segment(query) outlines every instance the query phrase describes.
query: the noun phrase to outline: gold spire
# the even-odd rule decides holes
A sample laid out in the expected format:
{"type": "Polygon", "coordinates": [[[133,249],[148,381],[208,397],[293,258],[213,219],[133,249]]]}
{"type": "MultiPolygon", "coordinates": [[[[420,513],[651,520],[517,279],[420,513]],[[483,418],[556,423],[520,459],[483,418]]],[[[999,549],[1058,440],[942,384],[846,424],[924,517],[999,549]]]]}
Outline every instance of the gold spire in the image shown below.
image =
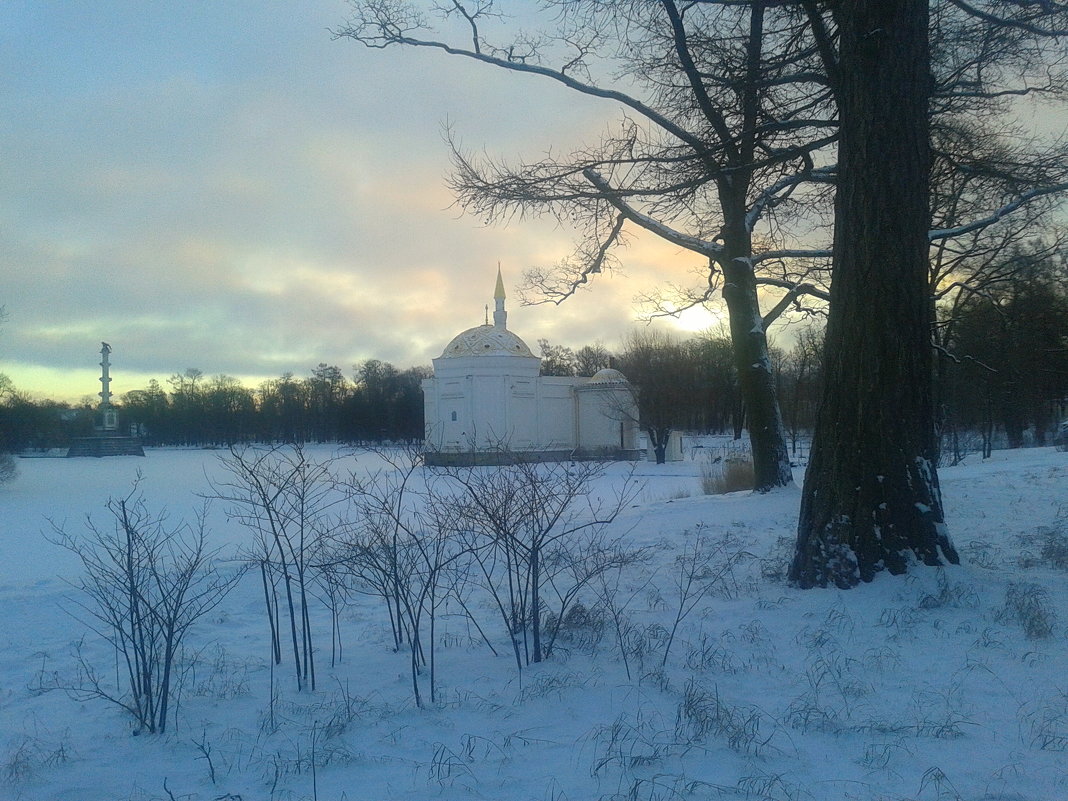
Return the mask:
{"type": "Polygon", "coordinates": [[[501,270],[500,263],[498,263],[498,270],[494,295],[494,300],[504,300],[506,297],[501,270]]]}
{"type": "Polygon", "coordinates": [[[494,295],[495,305],[495,310],[493,316],[494,326],[500,329],[506,329],[507,319],[507,313],[505,309],[505,300],[506,296],[501,272],[500,263],[498,263],[498,270],[494,295]]]}

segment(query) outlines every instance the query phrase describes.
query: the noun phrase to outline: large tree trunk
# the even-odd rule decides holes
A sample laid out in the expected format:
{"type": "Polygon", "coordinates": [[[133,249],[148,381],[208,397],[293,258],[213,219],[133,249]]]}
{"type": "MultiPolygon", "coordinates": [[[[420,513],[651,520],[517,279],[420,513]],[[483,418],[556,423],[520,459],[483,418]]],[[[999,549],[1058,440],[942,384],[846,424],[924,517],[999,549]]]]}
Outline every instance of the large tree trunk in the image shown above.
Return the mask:
{"type": "Polygon", "coordinates": [[[928,0],[856,0],[836,7],[841,49],[836,89],[840,116],[839,173],[831,299],[826,338],[825,390],[803,492],[796,549],[789,575],[794,585],[851,587],[883,570],[902,574],[915,558],[930,566],[959,561],[946,532],[935,464],[931,319],[928,296],[929,146],[927,106],[930,82],[927,38],[928,0]]]}
{"type": "Polygon", "coordinates": [[[749,434],[755,475],[754,489],[759,492],[766,492],[776,487],[789,486],[793,480],[780,408],[758,298],[755,276],[751,261],[752,251],[751,237],[745,224],[745,198],[743,189],[723,186],[719,194],[725,220],[723,233],[724,255],[720,263],[724,278],[723,296],[728,310],[732,345],[749,434]]]}

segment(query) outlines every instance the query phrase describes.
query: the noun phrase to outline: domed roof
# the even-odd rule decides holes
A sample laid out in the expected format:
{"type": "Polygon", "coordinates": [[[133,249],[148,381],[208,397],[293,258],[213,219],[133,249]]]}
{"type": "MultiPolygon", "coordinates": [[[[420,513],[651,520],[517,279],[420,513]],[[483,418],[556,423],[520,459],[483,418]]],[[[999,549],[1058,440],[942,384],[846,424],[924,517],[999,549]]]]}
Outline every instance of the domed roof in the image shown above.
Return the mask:
{"type": "Polygon", "coordinates": [[[502,326],[487,324],[468,329],[457,335],[445,348],[440,358],[457,358],[475,356],[508,356],[533,357],[532,352],[522,339],[502,326]]]}
{"type": "Polygon", "coordinates": [[[620,371],[610,368],[605,368],[596,372],[590,379],[589,383],[628,383],[627,379],[620,371]]]}

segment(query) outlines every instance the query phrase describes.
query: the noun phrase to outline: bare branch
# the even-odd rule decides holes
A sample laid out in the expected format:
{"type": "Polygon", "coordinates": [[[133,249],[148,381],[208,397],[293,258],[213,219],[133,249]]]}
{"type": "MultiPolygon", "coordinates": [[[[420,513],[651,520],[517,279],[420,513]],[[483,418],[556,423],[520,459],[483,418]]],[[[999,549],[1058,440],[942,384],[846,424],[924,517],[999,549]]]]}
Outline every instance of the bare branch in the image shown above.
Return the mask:
{"type": "Polygon", "coordinates": [[[566,278],[553,280],[545,273],[536,269],[528,270],[525,275],[528,286],[537,290],[539,299],[534,299],[527,291],[521,291],[521,298],[524,305],[537,305],[550,302],[558,306],[574,294],[589,281],[591,275],[599,274],[606,268],[611,248],[620,241],[623,227],[626,218],[619,214],[607,236],[598,243],[592,258],[584,258],[579,261],[576,274],[566,275],[575,271],[565,270],[566,278]]]}
{"type": "Polygon", "coordinates": [[[515,72],[538,75],[548,78],[585,95],[611,100],[631,109],[700,153],[705,149],[705,142],[650,106],[623,92],[605,88],[577,79],[565,72],[522,60],[515,60],[514,54],[504,58],[478,51],[455,47],[440,41],[416,38],[389,24],[379,22],[372,25],[372,32],[366,32],[367,24],[356,26],[349,25],[333,31],[335,38],[351,38],[368,46],[382,48],[392,45],[400,45],[436,49],[448,54],[474,60],[503,69],[515,72]]]}
{"type": "Polygon", "coordinates": [[[1062,183],[1051,186],[1037,188],[1026,193],[1014,201],[1002,207],[989,216],[954,228],[929,231],[928,238],[932,242],[953,237],[957,237],[989,226],[1015,211],[1040,198],[1068,191],[1068,183],[1062,183]]]}
{"type": "Polygon", "coordinates": [[[1068,36],[1068,28],[1045,27],[1035,24],[1035,20],[1052,19],[1068,14],[1068,8],[1064,4],[1044,1],[1038,4],[1041,10],[1036,13],[1016,17],[999,15],[985,11],[964,0],[948,0],[953,5],[971,15],[993,25],[1017,28],[1032,34],[1042,36],[1057,37],[1068,36]]]}
{"type": "Polygon", "coordinates": [[[713,258],[720,258],[724,251],[721,245],[694,237],[675,230],[655,219],[638,211],[622,200],[620,196],[599,173],[592,169],[588,168],[582,172],[590,182],[599,189],[605,199],[618,210],[621,216],[664,239],[694,252],[713,258]]]}

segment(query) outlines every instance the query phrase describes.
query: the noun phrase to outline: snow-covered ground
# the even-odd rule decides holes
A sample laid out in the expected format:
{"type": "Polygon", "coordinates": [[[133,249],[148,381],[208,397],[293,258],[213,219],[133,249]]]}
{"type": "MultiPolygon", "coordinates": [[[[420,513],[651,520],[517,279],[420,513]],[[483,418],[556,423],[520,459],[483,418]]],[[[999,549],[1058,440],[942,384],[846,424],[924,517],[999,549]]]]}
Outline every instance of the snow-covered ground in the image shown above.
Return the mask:
{"type": "MultiPolygon", "coordinates": [[[[393,653],[389,624],[379,601],[358,595],[343,615],[344,659],[330,668],[328,616],[314,609],[319,651],[318,691],[295,693],[289,662],[271,670],[259,575],[251,573],[190,635],[178,707],[165,736],[133,736],[129,718],[112,706],[37,689],[50,675],[73,670],[72,645],[83,638],[91,654],[108,653],[68,611],[78,596],[67,582],[81,570],[76,559],[47,540],[52,523],[76,533],[88,514],[106,523],[105,501],[125,494],[138,470],[149,507],[191,519],[219,466],[213,451],[151,450],[145,459],[22,459],[16,481],[0,488],[0,799],[76,801],[256,799],[489,799],[533,801],[603,799],[802,799],[1050,801],[1068,796],[1068,455],[1049,448],[1007,452],[940,471],[949,526],[964,563],[949,570],[918,568],[908,577],[885,576],[851,591],[794,591],[783,582],[800,498],[797,488],[766,495],[703,496],[697,463],[637,467],[642,489],[613,526],[635,546],[650,546],[651,558],[623,572],[617,595],[628,625],[627,662],[607,620],[574,627],[552,659],[519,672],[491,615],[484,622],[501,655],[495,657],[460,614],[443,616],[436,638],[440,702],[421,710],[413,703],[406,653],[393,653]],[[659,667],[678,603],[676,559],[700,536],[736,565],[684,620],[663,671],[659,667]]],[[[215,508],[209,512],[213,543],[232,552],[247,534],[215,508]]],[[[622,481],[624,467],[614,465],[602,480],[606,491],[622,481]]]]}

